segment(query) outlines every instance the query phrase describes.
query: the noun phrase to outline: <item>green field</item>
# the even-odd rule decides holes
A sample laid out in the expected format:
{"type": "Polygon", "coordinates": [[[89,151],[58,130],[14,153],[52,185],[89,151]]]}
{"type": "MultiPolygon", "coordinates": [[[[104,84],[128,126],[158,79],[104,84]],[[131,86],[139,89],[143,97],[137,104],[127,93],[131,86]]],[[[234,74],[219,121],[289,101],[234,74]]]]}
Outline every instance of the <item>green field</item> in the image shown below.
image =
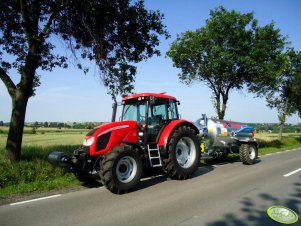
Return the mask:
{"type": "MultiPolygon", "coordinates": [[[[7,137],[7,127],[0,127],[0,199],[10,197],[29,192],[55,189],[70,186],[75,186],[80,184],[72,174],[65,173],[61,168],[55,167],[47,162],[47,157],[49,153],[55,150],[71,153],[74,150],[82,143],[84,136],[87,132],[87,130],[75,129],[56,129],[40,128],[36,129],[30,128],[25,128],[25,132],[23,138],[22,155],[22,159],[19,163],[10,164],[4,160],[4,149],[7,137]]],[[[256,137],[259,143],[259,155],[281,151],[298,147],[301,147],[301,133],[293,133],[291,134],[284,134],[284,138],[282,142],[277,141],[277,134],[257,134],[256,137]]]]}

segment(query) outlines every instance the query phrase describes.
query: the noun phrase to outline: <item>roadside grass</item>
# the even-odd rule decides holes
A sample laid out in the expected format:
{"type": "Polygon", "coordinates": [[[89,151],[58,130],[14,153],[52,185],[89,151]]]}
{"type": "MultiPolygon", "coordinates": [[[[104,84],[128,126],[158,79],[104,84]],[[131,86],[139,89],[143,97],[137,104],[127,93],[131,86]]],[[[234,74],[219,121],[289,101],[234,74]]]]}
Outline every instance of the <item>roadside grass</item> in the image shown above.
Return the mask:
{"type": "MultiPolygon", "coordinates": [[[[19,162],[11,164],[4,159],[4,148],[6,143],[7,133],[4,132],[0,134],[0,201],[3,199],[33,192],[48,191],[54,189],[76,186],[81,184],[72,174],[64,172],[64,170],[58,167],[51,165],[47,160],[48,154],[53,151],[61,151],[71,153],[82,143],[83,137],[87,130],[82,130],[64,129],[60,130],[56,129],[45,130],[43,131],[39,129],[35,133],[31,133],[29,128],[28,132],[24,134],[23,139],[22,156],[22,160],[19,162]]],[[[301,147],[301,133],[297,134],[285,134],[282,142],[277,141],[277,134],[257,134],[257,138],[259,145],[259,155],[263,155],[294,148],[301,147]]],[[[228,156],[227,160],[231,162],[239,160],[239,155],[233,154],[228,156]]],[[[203,160],[201,165],[208,164],[215,164],[211,161],[204,163],[203,160]]]]}
{"type": "Polygon", "coordinates": [[[27,133],[23,135],[23,141],[21,161],[16,163],[11,164],[4,159],[4,149],[6,142],[7,134],[0,134],[0,199],[13,197],[17,195],[38,191],[42,191],[63,188],[69,186],[75,186],[80,184],[76,178],[72,174],[64,172],[63,168],[56,167],[50,164],[47,160],[48,155],[53,151],[62,151],[67,153],[71,153],[76,149],[77,149],[82,141],[84,134],[88,131],[84,130],[76,130],[78,131],[70,130],[71,131],[65,130],[63,132],[57,133],[49,130],[47,133],[39,133],[31,134],[27,133]]]}
{"type": "Polygon", "coordinates": [[[263,139],[258,139],[259,147],[259,155],[263,155],[271,153],[279,152],[287,150],[301,147],[301,135],[297,136],[289,135],[291,136],[285,136],[281,142],[278,140],[277,139],[277,138],[269,140],[268,141],[263,139]]]}
{"type": "Polygon", "coordinates": [[[67,186],[72,186],[79,185],[79,183],[73,175],[65,172],[62,168],[56,167],[50,164],[47,160],[48,154],[54,150],[59,150],[70,153],[78,147],[78,145],[57,145],[48,147],[38,146],[26,146],[22,148],[22,154],[21,161],[16,163],[11,164],[3,159],[4,153],[4,149],[0,149],[0,198],[7,198],[16,195],[38,191],[42,191],[66,187],[67,186]]]}

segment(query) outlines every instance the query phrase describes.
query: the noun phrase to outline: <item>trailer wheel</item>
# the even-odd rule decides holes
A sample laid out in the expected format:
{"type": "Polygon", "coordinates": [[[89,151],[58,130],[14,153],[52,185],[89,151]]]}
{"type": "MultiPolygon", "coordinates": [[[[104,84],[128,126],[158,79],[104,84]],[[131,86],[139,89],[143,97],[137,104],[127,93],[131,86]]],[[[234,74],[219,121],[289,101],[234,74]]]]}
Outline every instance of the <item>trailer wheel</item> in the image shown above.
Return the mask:
{"type": "Polygon", "coordinates": [[[136,152],[129,146],[118,146],[107,153],[101,163],[100,170],[100,176],[102,184],[108,189],[112,192],[118,194],[126,192],[136,186],[136,185],[140,180],[142,172],[142,161],[140,155],[136,152]]]}
{"type": "Polygon", "coordinates": [[[256,146],[251,144],[241,144],[239,154],[240,152],[240,158],[243,163],[247,165],[251,165],[255,163],[258,155],[258,150],[256,146]]]}
{"type": "Polygon", "coordinates": [[[180,180],[189,178],[195,171],[199,165],[200,161],[200,147],[198,139],[193,129],[186,126],[184,126],[179,128],[175,131],[171,137],[170,142],[168,146],[168,150],[169,154],[168,158],[163,161],[164,166],[163,166],[167,173],[170,177],[176,179],[180,179],[180,180]]]}

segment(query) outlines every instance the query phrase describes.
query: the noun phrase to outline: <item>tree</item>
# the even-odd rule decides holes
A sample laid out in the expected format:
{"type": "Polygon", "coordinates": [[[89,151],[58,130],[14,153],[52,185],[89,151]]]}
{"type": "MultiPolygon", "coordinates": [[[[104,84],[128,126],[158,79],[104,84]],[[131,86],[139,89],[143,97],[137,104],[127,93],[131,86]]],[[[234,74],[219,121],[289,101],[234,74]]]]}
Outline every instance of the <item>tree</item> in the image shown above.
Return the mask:
{"type": "Polygon", "coordinates": [[[300,118],[301,116],[301,75],[300,58],[300,51],[298,54],[299,64],[297,69],[296,67],[295,73],[296,71],[296,76],[294,82],[294,84],[292,92],[293,93],[292,100],[293,104],[297,110],[300,118]]]}
{"type": "Polygon", "coordinates": [[[167,54],[173,61],[174,66],[181,69],[181,73],[178,75],[181,81],[186,84],[190,84],[194,82],[203,82],[212,90],[214,103],[217,113],[219,119],[223,119],[225,115],[227,105],[230,91],[235,89],[240,90],[244,88],[244,85],[249,85],[257,78],[265,77],[268,78],[275,70],[279,70],[278,65],[279,56],[284,45],[285,38],[281,36],[280,31],[274,28],[274,24],[272,23],[262,27],[257,26],[257,20],[253,18],[253,13],[248,13],[244,14],[233,11],[228,12],[223,6],[210,11],[210,18],[206,20],[206,25],[203,27],[194,31],[187,31],[178,35],[177,39],[173,42],[167,54]]]}
{"type": "Polygon", "coordinates": [[[12,100],[12,107],[11,122],[6,147],[6,158],[11,161],[20,160],[23,129],[28,99],[35,94],[35,88],[40,85],[39,76],[36,71],[51,71],[56,67],[68,68],[68,59],[74,61],[77,67],[87,73],[88,69],[80,63],[80,59],[95,61],[107,86],[111,80],[116,81],[114,85],[120,86],[120,90],[127,86],[131,87],[135,77],[136,69],[132,64],[161,53],[154,47],[160,45],[158,36],[163,35],[166,39],[168,35],[165,27],[162,23],[163,15],[158,11],[146,11],[143,0],[132,3],[128,0],[51,0],[47,1],[31,0],[2,0],[0,6],[0,78],[5,85],[12,100]],[[69,53],[60,50],[61,46],[55,40],[61,39],[69,53]],[[20,77],[16,83],[12,78],[12,72],[17,72],[20,77]],[[129,78],[128,82],[124,82],[124,77],[129,78]]]}
{"type": "Polygon", "coordinates": [[[265,96],[267,102],[267,106],[271,108],[276,108],[278,112],[279,124],[279,129],[278,140],[282,141],[282,135],[284,127],[287,117],[291,115],[297,111],[300,107],[300,99],[301,95],[300,91],[301,83],[301,52],[296,52],[293,48],[289,48],[286,52],[282,54],[282,69],[279,73],[275,74],[269,78],[269,80],[264,79],[255,83],[250,87],[252,92],[254,92],[259,96],[265,96]]]}

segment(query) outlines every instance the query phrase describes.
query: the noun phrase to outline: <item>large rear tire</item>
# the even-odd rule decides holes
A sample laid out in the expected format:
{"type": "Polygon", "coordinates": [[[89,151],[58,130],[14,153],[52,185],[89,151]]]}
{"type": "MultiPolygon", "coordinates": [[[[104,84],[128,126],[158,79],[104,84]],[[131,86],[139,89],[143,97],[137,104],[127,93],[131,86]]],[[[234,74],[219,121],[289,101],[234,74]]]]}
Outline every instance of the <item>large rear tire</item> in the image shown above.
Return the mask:
{"type": "Polygon", "coordinates": [[[163,161],[164,165],[164,168],[169,176],[174,179],[179,179],[181,180],[189,178],[196,170],[200,163],[200,145],[197,136],[195,135],[195,131],[191,128],[187,126],[182,126],[176,130],[171,137],[168,147],[169,157],[163,161]]]}
{"type": "Polygon", "coordinates": [[[240,158],[243,163],[243,164],[250,165],[254,164],[255,163],[258,156],[258,149],[255,145],[249,144],[241,144],[239,154],[240,152],[240,158]]]}
{"type": "Polygon", "coordinates": [[[114,148],[106,154],[104,158],[101,163],[100,170],[100,176],[102,184],[108,189],[112,192],[116,194],[124,193],[131,189],[135,187],[140,180],[142,172],[142,161],[140,155],[129,146],[119,146],[114,148]]]}

